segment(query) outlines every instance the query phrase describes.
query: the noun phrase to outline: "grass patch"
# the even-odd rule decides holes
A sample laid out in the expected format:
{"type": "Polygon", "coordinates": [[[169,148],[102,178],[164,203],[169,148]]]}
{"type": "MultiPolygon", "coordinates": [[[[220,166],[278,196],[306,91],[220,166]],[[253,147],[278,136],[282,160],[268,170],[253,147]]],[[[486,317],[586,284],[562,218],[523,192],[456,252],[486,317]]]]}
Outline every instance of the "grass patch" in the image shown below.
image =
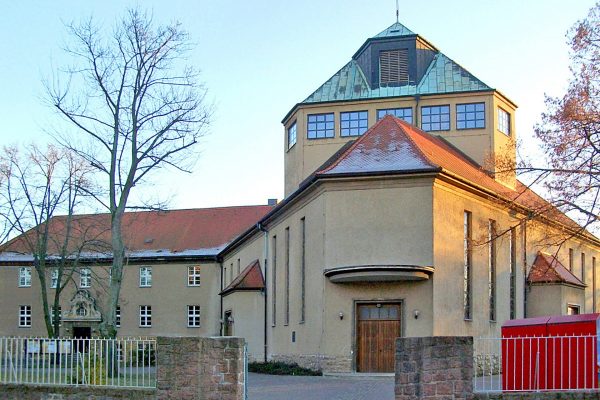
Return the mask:
{"type": "Polygon", "coordinates": [[[322,371],[316,371],[309,369],[301,367],[295,363],[289,364],[281,362],[271,362],[263,363],[253,362],[248,364],[248,371],[251,372],[264,374],[277,375],[286,375],[309,376],[322,376],[322,371]]]}

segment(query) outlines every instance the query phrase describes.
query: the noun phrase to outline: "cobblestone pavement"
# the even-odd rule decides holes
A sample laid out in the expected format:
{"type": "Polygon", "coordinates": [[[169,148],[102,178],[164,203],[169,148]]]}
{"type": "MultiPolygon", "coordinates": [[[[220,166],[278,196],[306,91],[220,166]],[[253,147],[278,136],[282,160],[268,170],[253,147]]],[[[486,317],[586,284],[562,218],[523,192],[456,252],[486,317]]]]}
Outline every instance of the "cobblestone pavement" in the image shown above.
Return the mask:
{"type": "Polygon", "coordinates": [[[249,373],[248,386],[249,400],[372,400],[394,400],[394,377],[365,377],[355,376],[349,377],[289,376],[278,376],[249,373]]]}

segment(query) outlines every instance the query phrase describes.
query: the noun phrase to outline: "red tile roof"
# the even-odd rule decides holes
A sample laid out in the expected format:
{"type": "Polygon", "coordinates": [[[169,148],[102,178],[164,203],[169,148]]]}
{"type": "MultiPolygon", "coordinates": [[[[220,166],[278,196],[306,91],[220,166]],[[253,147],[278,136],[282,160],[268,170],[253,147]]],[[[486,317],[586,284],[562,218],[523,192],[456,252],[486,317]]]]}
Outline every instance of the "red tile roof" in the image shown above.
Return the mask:
{"type": "MultiPolygon", "coordinates": [[[[259,220],[273,208],[272,206],[238,206],[230,207],[160,211],[126,212],[123,219],[123,231],[126,247],[131,256],[186,255],[216,255],[225,245],[259,220]]],[[[78,237],[79,243],[84,236],[86,241],[93,240],[85,249],[90,252],[108,252],[110,248],[110,216],[106,214],[76,215],[73,225],[78,237]]],[[[33,237],[34,231],[26,233],[0,246],[0,252],[9,252],[30,253],[26,240],[33,237]]],[[[51,219],[50,232],[53,237],[64,237],[65,217],[59,216],[51,219]]],[[[49,253],[55,254],[59,251],[56,244],[50,243],[49,253]]]]}
{"type": "Polygon", "coordinates": [[[265,287],[265,282],[260,265],[259,260],[255,260],[246,267],[224,290],[219,294],[226,295],[232,292],[240,290],[263,290],[265,287]]]}
{"type": "Polygon", "coordinates": [[[556,257],[539,251],[529,273],[528,278],[528,283],[566,283],[581,287],[585,287],[586,285],[566,268],[560,262],[556,257]]]}
{"type": "Polygon", "coordinates": [[[402,173],[427,172],[437,172],[442,171],[490,191],[509,201],[531,210],[538,212],[549,218],[560,222],[575,229],[581,228],[577,224],[521,182],[517,181],[516,188],[512,189],[498,182],[479,165],[466,155],[438,136],[432,135],[394,116],[388,115],[379,121],[335,159],[328,162],[325,167],[317,171],[315,175],[324,177],[336,175],[368,174],[385,172],[402,173]]]}

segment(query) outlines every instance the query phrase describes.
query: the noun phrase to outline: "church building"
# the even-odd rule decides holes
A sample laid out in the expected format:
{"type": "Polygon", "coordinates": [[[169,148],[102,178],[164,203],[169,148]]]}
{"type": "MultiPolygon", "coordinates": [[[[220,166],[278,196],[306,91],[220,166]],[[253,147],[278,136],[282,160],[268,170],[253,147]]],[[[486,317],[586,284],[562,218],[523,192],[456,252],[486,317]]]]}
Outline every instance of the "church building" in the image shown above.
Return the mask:
{"type": "MultiPolygon", "coordinates": [[[[516,163],[515,103],[500,91],[485,84],[426,40],[398,22],[362,43],[349,62],[284,116],[285,198],[271,205],[127,213],[124,225],[128,256],[118,313],[120,336],[186,335],[232,335],[246,338],[250,359],[292,362],[326,372],[389,372],[393,370],[395,337],[452,335],[499,336],[502,324],[509,319],[598,311],[596,261],[600,253],[600,242],[518,180],[510,166],[516,163]]],[[[32,270],[33,256],[25,250],[23,236],[0,246],[0,335],[44,335],[45,329],[40,299],[40,284],[32,270]]],[[[61,304],[62,335],[95,335],[102,313],[97,304],[111,259],[109,252],[86,251],[61,304]]],[[[78,225],[96,227],[99,237],[109,240],[106,214],[78,216],[78,225]]],[[[62,222],[56,217],[51,224],[60,236],[62,222]]]]}

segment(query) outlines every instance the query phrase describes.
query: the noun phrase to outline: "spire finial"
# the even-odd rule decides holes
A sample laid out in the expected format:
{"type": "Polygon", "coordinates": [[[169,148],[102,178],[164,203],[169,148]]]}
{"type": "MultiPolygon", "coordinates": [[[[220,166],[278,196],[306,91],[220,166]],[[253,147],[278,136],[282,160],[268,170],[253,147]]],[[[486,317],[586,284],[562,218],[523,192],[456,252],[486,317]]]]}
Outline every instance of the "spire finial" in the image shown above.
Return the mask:
{"type": "Polygon", "coordinates": [[[399,23],[399,0],[396,0],[396,22],[399,23]]]}

